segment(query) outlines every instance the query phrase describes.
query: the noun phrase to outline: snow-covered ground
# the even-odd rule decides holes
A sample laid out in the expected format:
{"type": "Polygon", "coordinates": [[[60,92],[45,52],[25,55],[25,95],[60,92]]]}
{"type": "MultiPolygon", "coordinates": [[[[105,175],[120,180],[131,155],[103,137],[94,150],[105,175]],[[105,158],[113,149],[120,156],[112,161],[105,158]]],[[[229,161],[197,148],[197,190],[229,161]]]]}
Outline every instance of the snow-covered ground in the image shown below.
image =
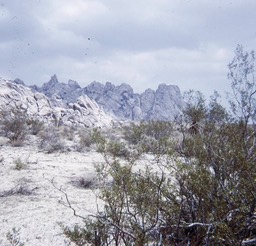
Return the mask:
{"type": "Polygon", "coordinates": [[[91,179],[95,178],[94,164],[104,161],[99,153],[92,151],[85,153],[73,152],[48,154],[38,151],[36,147],[32,146],[18,147],[2,146],[0,149],[0,178],[1,182],[0,189],[0,245],[11,245],[5,236],[14,228],[20,232],[17,236],[25,246],[72,245],[64,235],[60,223],[66,226],[72,226],[78,223],[82,223],[81,219],[74,216],[72,210],[64,206],[62,202],[66,204],[65,195],[53,186],[60,188],[68,194],[70,202],[80,215],[85,216],[90,213],[96,212],[97,206],[95,190],[80,188],[74,185],[74,180],[79,180],[80,178],[91,179]],[[25,165],[21,167],[21,170],[16,170],[16,166],[19,161],[25,165]],[[31,194],[15,194],[19,188],[22,193],[31,192],[31,194]]]}

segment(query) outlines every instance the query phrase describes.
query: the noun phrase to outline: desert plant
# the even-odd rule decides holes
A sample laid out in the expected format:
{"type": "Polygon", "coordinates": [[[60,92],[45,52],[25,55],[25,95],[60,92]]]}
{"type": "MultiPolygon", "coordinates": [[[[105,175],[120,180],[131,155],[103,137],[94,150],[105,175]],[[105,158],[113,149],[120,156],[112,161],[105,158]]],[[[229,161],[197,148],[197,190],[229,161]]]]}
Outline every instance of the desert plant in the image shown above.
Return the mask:
{"type": "MultiPolygon", "coordinates": [[[[169,184],[169,180],[165,176],[163,172],[159,175],[155,174],[148,169],[144,172],[137,173],[132,171],[132,164],[123,166],[117,161],[109,163],[108,169],[101,169],[105,170],[112,180],[112,185],[104,188],[103,189],[100,197],[105,203],[104,211],[100,211],[93,220],[85,220],[86,226],[83,228],[75,227],[74,229],[66,228],[65,233],[73,241],[80,245],[86,242],[101,242],[96,245],[110,245],[112,241],[116,245],[144,245],[155,240],[155,232],[162,224],[162,220],[165,215],[162,213],[161,209],[164,204],[164,199],[163,192],[169,184]]],[[[171,204],[171,199],[169,199],[169,204],[171,204]]]]}
{"type": "Polygon", "coordinates": [[[61,137],[60,133],[54,128],[50,128],[52,129],[47,129],[47,130],[41,133],[40,138],[41,136],[41,140],[39,146],[39,147],[48,153],[51,153],[65,150],[65,144],[61,137]]]}
{"type": "Polygon", "coordinates": [[[29,131],[32,135],[36,135],[43,130],[44,130],[44,122],[41,121],[35,118],[30,118],[32,119],[27,120],[27,124],[29,127],[29,131]]]}
{"type": "Polygon", "coordinates": [[[7,110],[2,108],[0,111],[1,119],[1,129],[5,136],[11,140],[12,145],[17,146],[18,146],[22,145],[28,133],[28,127],[27,123],[28,117],[26,110],[19,108],[14,107],[12,108],[7,110]]]}
{"type": "Polygon", "coordinates": [[[6,236],[6,237],[9,242],[11,246],[22,246],[26,245],[20,240],[20,229],[18,229],[14,227],[13,229],[12,227],[12,232],[8,232],[6,236]]]}
{"type": "Polygon", "coordinates": [[[68,141],[73,141],[74,139],[75,133],[75,129],[73,127],[69,126],[62,126],[58,128],[59,131],[61,136],[65,139],[70,140],[68,141]]]}
{"type": "Polygon", "coordinates": [[[91,177],[81,177],[83,176],[72,179],[71,183],[75,186],[80,188],[87,189],[92,188],[96,186],[96,181],[93,176],[91,177]]]}
{"type": "Polygon", "coordinates": [[[129,151],[126,147],[125,143],[116,141],[108,141],[106,145],[106,149],[105,151],[115,157],[128,157],[129,155],[129,151]]]}
{"type": "Polygon", "coordinates": [[[30,134],[36,135],[43,129],[44,125],[45,124],[41,121],[32,116],[31,116],[27,113],[27,109],[22,108],[21,106],[16,105],[9,108],[1,108],[0,111],[1,121],[0,119],[1,130],[5,137],[9,138],[10,142],[11,142],[12,146],[19,146],[23,145],[27,135],[30,134]]]}
{"type": "Polygon", "coordinates": [[[96,150],[99,152],[104,152],[106,148],[106,139],[102,132],[97,128],[94,128],[91,136],[92,141],[96,146],[96,150]]]}
{"type": "Polygon", "coordinates": [[[124,133],[124,139],[130,144],[137,145],[142,139],[145,131],[145,127],[143,123],[138,124],[134,123],[132,123],[128,125],[123,127],[124,133]]]}
{"type": "Polygon", "coordinates": [[[26,186],[28,185],[23,184],[19,184],[9,190],[5,191],[1,193],[0,192],[0,197],[4,197],[16,195],[31,195],[33,192],[34,191],[30,189],[26,186]]]}
{"type": "Polygon", "coordinates": [[[78,150],[81,151],[86,148],[89,148],[93,143],[93,139],[92,132],[89,130],[81,130],[79,133],[79,145],[78,150]]]}
{"type": "Polygon", "coordinates": [[[130,125],[126,125],[123,129],[124,138],[129,145],[133,145],[142,152],[150,152],[154,154],[165,154],[169,152],[172,147],[173,140],[174,136],[174,128],[172,123],[168,122],[155,121],[143,122],[138,123],[131,123],[130,125]]]}
{"type": "MultiPolygon", "coordinates": [[[[66,228],[65,232],[76,244],[81,245],[88,243],[98,245],[245,245],[255,245],[256,235],[255,215],[256,211],[256,164],[256,129],[255,120],[256,92],[254,64],[254,53],[244,52],[242,47],[238,45],[234,60],[229,64],[231,84],[234,94],[230,99],[231,105],[231,112],[227,111],[219,102],[217,92],[210,100],[208,105],[200,92],[191,91],[186,94],[187,101],[183,114],[179,117],[180,131],[183,138],[180,146],[167,153],[162,153],[157,162],[160,171],[155,172],[149,167],[142,171],[134,171],[135,162],[130,159],[125,159],[120,162],[119,158],[105,158],[106,162],[103,167],[98,168],[98,175],[103,179],[112,181],[110,186],[102,188],[100,198],[104,201],[105,207],[91,218],[84,218],[85,226],[72,229],[66,228]]],[[[133,125],[131,142],[128,135],[127,141],[133,144],[139,144],[145,132],[146,126],[133,125]],[[133,134],[138,131],[139,138],[133,134]]],[[[153,137],[158,141],[163,138],[153,137]]],[[[103,145],[107,147],[107,141],[103,145]]],[[[105,153],[108,148],[104,148],[105,153]]],[[[118,152],[114,151],[114,155],[118,152]]]]}
{"type": "Polygon", "coordinates": [[[18,158],[15,160],[14,161],[15,166],[14,169],[19,171],[26,168],[28,164],[20,159],[21,158],[18,158]]]}

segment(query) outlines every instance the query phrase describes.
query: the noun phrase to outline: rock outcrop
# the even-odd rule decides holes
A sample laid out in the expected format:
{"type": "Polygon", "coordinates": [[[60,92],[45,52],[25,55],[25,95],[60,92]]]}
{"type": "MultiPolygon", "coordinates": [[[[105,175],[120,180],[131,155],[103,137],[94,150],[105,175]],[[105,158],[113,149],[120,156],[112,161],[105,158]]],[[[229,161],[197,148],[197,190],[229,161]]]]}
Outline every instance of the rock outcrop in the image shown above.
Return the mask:
{"type": "MultiPolygon", "coordinates": [[[[7,111],[14,108],[25,110],[27,114],[34,118],[36,118],[46,122],[52,122],[56,125],[64,125],[77,126],[94,127],[110,125],[113,119],[102,110],[100,108],[98,104],[87,96],[85,94],[78,97],[72,102],[64,102],[55,90],[55,93],[48,97],[44,94],[39,92],[33,87],[32,89],[26,86],[18,80],[12,81],[5,80],[0,78],[0,109],[7,111]]],[[[64,85],[66,87],[78,88],[76,84],[71,81],[68,86],[64,85]]],[[[55,83],[49,84],[49,92],[52,85],[57,82],[51,81],[55,83]]],[[[59,93],[65,93],[60,88],[59,93]]]]}
{"type": "Polygon", "coordinates": [[[71,80],[66,84],[60,83],[55,74],[49,82],[45,83],[42,87],[38,87],[34,86],[33,89],[45,94],[54,105],[64,104],[73,102],[77,100],[80,95],[85,95],[97,102],[98,105],[107,113],[120,119],[125,120],[162,120],[166,121],[173,120],[175,116],[179,113],[183,105],[181,93],[178,86],[172,85],[160,84],[157,90],[147,89],[144,93],[140,94],[134,92],[131,86],[127,84],[115,85],[109,82],[104,83],[94,82],[83,88],[80,87],[77,82],[71,80]]]}

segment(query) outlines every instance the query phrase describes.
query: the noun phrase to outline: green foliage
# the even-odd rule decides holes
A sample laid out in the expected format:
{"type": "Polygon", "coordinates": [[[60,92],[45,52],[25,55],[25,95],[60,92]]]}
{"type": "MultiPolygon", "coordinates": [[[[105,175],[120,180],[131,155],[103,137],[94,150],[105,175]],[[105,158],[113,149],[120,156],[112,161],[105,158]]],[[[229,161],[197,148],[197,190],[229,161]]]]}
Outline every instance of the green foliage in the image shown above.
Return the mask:
{"type": "Polygon", "coordinates": [[[109,141],[107,144],[106,151],[113,156],[118,157],[128,157],[130,153],[129,154],[129,150],[126,148],[125,144],[117,141],[109,141]]]}
{"type": "Polygon", "coordinates": [[[173,124],[169,122],[153,121],[148,122],[132,123],[128,126],[124,127],[124,138],[130,145],[134,145],[140,152],[151,153],[160,155],[168,153],[172,149],[173,145],[173,137],[174,129],[173,124]]]}
{"type": "Polygon", "coordinates": [[[2,109],[0,112],[1,118],[1,129],[6,137],[10,139],[11,143],[15,146],[19,146],[23,143],[28,132],[28,127],[27,123],[28,117],[26,111],[21,109],[12,108],[10,111],[2,109]]]}
{"type": "Polygon", "coordinates": [[[103,153],[106,147],[106,138],[105,138],[100,130],[96,128],[95,129],[94,127],[93,132],[91,136],[92,142],[96,144],[97,148],[97,151],[102,153],[102,151],[103,153]]]}
{"type": "Polygon", "coordinates": [[[21,108],[17,106],[18,107],[13,107],[10,109],[0,109],[0,115],[1,119],[0,122],[1,130],[3,133],[5,137],[9,138],[10,141],[13,146],[21,146],[24,142],[26,138],[26,136],[30,133],[34,135],[38,134],[43,128],[44,124],[40,121],[39,120],[29,116],[26,109],[21,108]]]}
{"type": "Polygon", "coordinates": [[[205,100],[203,95],[201,92],[197,91],[190,90],[184,94],[184,99],[186,103],[184,111],[184,114],[189,122],[198,122],[202,120],[205,116],[206,110],[205,100]]]}
{"type": "Polygon", "coordinates": [[[128,126],[125,126],[124,129],[124,136],[125,140],[127,140],[129,144],[131,144],[135,145],[139,143],[142,139],[144,131],[144,125],[142,124],[138,124],[132,123],[128,126]]]}
{"type": "Polygon", "coordinates": [[[244,52],[241,46],[237,46],[234,59],[229,66],[231,84],[234,94],[230,99],[232,112],[230,114],[219,102],[219,95],[215,92],[208,105],[200,92],[190,91],[185,95],[186,105],[183,113],[176,122],[182,139],[179,145],[172,143],[173,129],[170,124],[155,122],[133,124],[124,129],[125,140],[131,145],[151,153],[152,159],[144,170],[136,170],[137,159],[127,158],[120,161],[119,152],[121,148],[119,143],[109,143],[106,139],[100,141],[103,145],[102,152],[105,156],[106,163],[96,168],[100,179],[105,181],[100,197],[105,203],[104,209],[100,211],[90,220],[85,220],[85,226],[81,228],[69,229],[69,237],[76,236],[72,241],[83,239],[84,244],[88,243],[99,245],[247,245],[247,239],[256,239],[256,226],[255,222],[256,214],[256,146],[255,103],[256,87],[254,79],[254,53],[244,52]],[[158,167],[158,171],[153,171],[152,164],[158,167]],[[107,158],[109,149],[112,158],[107,158]]]}
{"type": "Polygon", "coordinates": [[[161,223],[160,218],[160,210],[163,202],[162,189],[167,189],[167,181],[163,173],[160,177],[152,172],[148,169],[144,172],[137,173],[132,171],[132,165],[121,165],[119,162],[115,161],[109,165],[105,171],[112,178],[112,186],[103,188],[100,198],[106,203],[103,211],[96,215],[95,219],[91,221],[89,219],[83,229],[79,228],[69,229],[69,237],[74,242],[77,240],[73,238],[78,238],[78,240],[86,238],[86,242],[90,243],[96,240],[96,235],[100,240],[103,245],[108,245],[112,242],[116,245],[132,245],[133,243],[136,245],[144,245],[154,239],[153,233],[155,229],[159,227],[161,223]]]}

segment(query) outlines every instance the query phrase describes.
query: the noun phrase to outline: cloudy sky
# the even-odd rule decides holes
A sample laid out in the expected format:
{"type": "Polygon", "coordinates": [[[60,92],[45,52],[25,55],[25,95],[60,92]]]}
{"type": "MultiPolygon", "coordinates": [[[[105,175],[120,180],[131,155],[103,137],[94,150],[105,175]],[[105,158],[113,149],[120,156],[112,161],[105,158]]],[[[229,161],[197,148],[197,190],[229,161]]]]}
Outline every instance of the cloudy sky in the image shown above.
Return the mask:
{"type": "Polygon", "coordinates": [[[256,49],[256,0],[250,0],[85,0],[0,0],[0,77],[11,79],[19,78],[29,85],[46,83],[53,74],[57,74],[59,81],[66,82],[70,79],[76,80],[83,87],[93,81],[105,82],[110,81],[115,84],[128,83],[133,87],[135,92],[141,92],[148,88],[156,89],[159,83],[176,84],[183,91],[190,89],[200,90],[206,95],[211,95],[214,89],[222,92],[228,90],[229,86],[227,65],[232,60],[237,44],[242,44],[246,50],[256,49]]]}

